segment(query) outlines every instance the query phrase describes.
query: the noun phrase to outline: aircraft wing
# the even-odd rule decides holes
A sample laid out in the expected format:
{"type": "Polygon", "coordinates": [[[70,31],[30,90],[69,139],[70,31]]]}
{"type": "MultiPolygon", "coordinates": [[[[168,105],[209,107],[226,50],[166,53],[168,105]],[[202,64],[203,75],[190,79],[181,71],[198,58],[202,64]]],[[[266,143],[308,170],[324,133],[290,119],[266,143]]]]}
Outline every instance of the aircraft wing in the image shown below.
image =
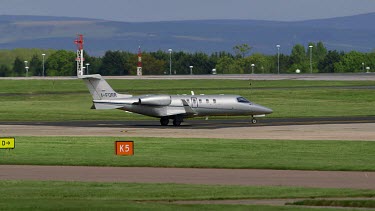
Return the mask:
{"type": "Polygon", "coordinates": [[[197,115],[197,111],[196,113],[189,105],[186,101],[187,100],[182,99],[182,101],[185,111],[187,115],[197,115]]]}

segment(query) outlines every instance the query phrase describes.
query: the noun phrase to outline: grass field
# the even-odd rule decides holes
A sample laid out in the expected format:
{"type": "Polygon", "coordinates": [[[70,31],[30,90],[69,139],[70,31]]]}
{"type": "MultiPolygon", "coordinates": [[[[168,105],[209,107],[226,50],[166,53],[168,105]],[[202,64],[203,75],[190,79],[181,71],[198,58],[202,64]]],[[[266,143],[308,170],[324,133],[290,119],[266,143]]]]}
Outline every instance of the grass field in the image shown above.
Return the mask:
{"type": "MultiPolygon", "coordinates": [[[[272,118],[293,117],[349,116],[375,116],[375,110],[373,106],[375,102],[374,88],[367,89],[362,87],[374,87],[375,83],[371,81],[276,81],[219,80],[108,80],[114,89],[121,93],[130,93],[136,95],[149,93],[180,94],[189,94],[192,89],[197,94],[236,94],[241,95],[256,103],[264,105],[273,109],[274,113],[268,116],[272,118]]],[[[91,110],[92,99],[83,82],[79,80],[2,80],[0,84],[0,94],[2,101],[0,108],[0,120],[5,121],[54,121],[77,120],[116,120],[149,119],[149,117],[134,114],[130,114],[117,110],[91,110]]]]}
{"type": "MultiPolygon", "coordinates": [[[[286,169],[321,170],[375,171],[375,142],[355,141],[301,141],[197,139],[127,138],[135,141],[135,155],[131,157],[114,156],[114,141],[125,139],[114,137],[16,137],[16,149],[9,151],[0,151],[0,164],[65,165],[104,166],[138,166],[171,167],[286,169]]],[[[158,184],[104,183],[62,182],[0,181],[0,210],[67,210],[101,210],[115,209],[138,210],[286,210],[310,210],[309,208],[244,205],[182,205],[156,202],[154,201],[185,200],[269,198],[356,197],[375,197],[375,190],[324,189],[275,187],[261,187],[158,184]]],[[[135,95],[148,93],[187,94],[192,90],[197,94],[239,94],[255,102],[271,108],[275,111],[270,117],[277,118],[292,117],[351,116],[366,116],[375,115],[375,100],[374,89],[375,83],[371,81],[357,82],[343,81],[259,81],[237,80],[108,80],[114,89],[121,93],[130,93],[135,95]]],[[[0,121],[40,121],[148,119],[148,117],[127,113],[116,110],[90,110],[92,98],[81,80],[0,80],[0,95],[3,101],[0,105],[0,121]]]]}
{"type": "MultiPolygon", "coordinates": [[[[118,92],[128,92],[138,94],[153,92],[168,94],[179,94],[190,93],[191,90],[199,92],[202,90],[236,90],[244,89],[248,90],[265,88],[269,89],[288,88],[312,88],[345,87],[354,87],[375,86],[374,81],[303,81],[289,80],[267,81],[235,80],[227,80],[223,79],[213,80],[198,79],[192,80],[159,80],[155,79],[151,80],[144,79],[134,80],[108,79],[108,83],[118,92]]],[[[70,92],[75,93],[79,92],[88,93],[87,88],[81,80],[13,80],[2,79],[0,85],[1,89],[0,94],[15,93],[19,94],[26,93],[31,94],[54,93],[65,93],[70,92]]]]}
{"type": "MultiPolygon", "coordinates": [[[[209,200],[232,199],[255,199],[278,198],[303,198],[326,197],[375,197],[375,190],[367,190],[335,189],[308,188],[272,187],[222,186],[198,185],[168,184],[148,184],[126,183],[103,183],[81,182],[57,182],[51,181],[47,182],[19,181],[0,181],[0,194],[1,198],[0,203],[1,210],[29,209],[38,210],[57,210],[61,209],[88,210],[118,209],[135,210],[145,209],[160,210],[225,210],[302,210],[301,208],[271,206],[239,205],[183,205],[166,203],[169,201],[182,200],[209,200]]],[[[303,210],[310,210],[305,208],[303,210]]]]}
{"type": "Polygon", "coordinates": [[[112,137],[16,137],[16,149],[9,151],[0,151],[0,164],[62,165],[101,166],[138,166],[161,167],[185,167],[208,168],[248,168],[273,169],[333,170],[366,171],[375,171],[375,142],[355,141],[295,141],[251,140],[202,139],[140,138],[125,138],[135,141],[135,155],[131,157],[118,156],[114,155],[114,141],[125,139],[112,137]]]}

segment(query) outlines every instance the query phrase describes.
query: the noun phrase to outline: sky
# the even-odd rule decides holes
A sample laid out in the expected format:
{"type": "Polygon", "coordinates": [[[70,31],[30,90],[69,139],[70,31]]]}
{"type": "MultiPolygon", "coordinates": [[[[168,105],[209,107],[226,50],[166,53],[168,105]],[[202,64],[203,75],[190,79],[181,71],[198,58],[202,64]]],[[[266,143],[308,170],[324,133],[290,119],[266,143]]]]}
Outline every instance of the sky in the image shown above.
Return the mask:
{"type": "Polygon", "coordinates": [[[276,20],[281,21],[292,21],[318,19],[346,16],[375,12],[375,0],[104,0],[4,0],[0,0],[0,15],[36,15],[51,16],[80,17],[129,22],[166,21],[177,20],[228,19],[276,20]]]}

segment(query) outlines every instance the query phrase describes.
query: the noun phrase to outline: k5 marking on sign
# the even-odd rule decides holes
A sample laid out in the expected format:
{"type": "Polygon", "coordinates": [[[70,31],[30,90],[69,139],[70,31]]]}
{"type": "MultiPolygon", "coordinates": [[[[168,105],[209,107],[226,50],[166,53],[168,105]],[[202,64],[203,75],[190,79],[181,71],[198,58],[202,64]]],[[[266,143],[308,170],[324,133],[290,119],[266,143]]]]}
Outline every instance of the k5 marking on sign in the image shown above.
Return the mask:
{"type": "Polygon", "coordinates": [[[132,141],[116,141],[115,144],[115,149],[116,155],[126,155],[130,156],[134,155],[134,142],[132,141]]]}
{"type": "Polygon", "coordinates": [[[14,149],[15,147],[15,138],[13,137],[0,137],[0,149],[14,149]]]}

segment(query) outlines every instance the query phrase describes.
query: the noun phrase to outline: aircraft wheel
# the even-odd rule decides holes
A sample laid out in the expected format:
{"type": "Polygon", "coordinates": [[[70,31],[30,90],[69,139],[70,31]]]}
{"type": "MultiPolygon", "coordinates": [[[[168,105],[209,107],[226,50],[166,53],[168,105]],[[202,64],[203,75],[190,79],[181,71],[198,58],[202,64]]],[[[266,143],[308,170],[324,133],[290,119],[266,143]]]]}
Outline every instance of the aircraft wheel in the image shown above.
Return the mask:
{"type": "Polygon", "coordinates": [[[169,123],[169,119],[168,118],[164,118],[164,117],[160,119],[160,122],[162,126],[167,126],[169,123]]]}
{"type": "Polygon", "coordinates": [[[174,119],[173,124],[175,126],[180,126],[181,125],[181,121],[174,119]]]}
{"type": "Polygon", "coordinates": [[[257,119],[254,118],[251,120],[252,124],[256,124],[257,123],[257,119]]]}

